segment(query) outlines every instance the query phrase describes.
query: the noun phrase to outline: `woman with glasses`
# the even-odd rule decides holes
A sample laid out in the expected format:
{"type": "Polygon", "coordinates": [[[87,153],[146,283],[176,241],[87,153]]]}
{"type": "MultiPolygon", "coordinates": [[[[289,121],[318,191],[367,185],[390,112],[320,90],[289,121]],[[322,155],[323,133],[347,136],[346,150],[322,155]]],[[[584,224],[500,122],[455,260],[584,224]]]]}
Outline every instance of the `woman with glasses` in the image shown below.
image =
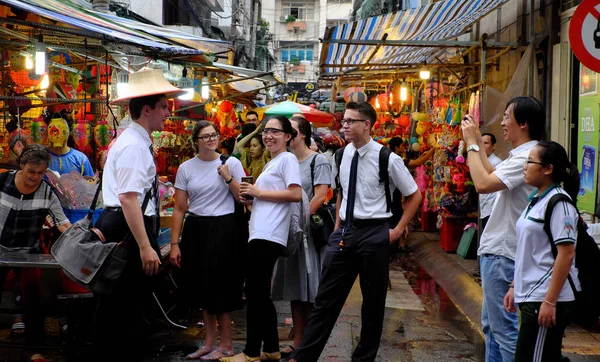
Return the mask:
{"type": "Polygon", "coordinates": [[[223,362],[248,362],[266,360],[280,360],[279,342],[277,326],[277,314],[271,298],[271,278],[276,261],[286,250],[291,217],[292,203],[299,202],[302,197],[301,180],[298,161],[295,156],[286,149],[292,139],[297,135],[288,118],[281,116],[273,116],[267,122],[262,132],[262,139],[272,156],[254,185],[249,183],[242,183],[240,187],[240,201],[248,205],[252,205],[252,213],[249,224],[250,232],[247,257],[248,265],[246,280],[247,314],[247,330],[246,345],[243,352],[233,357],[222,359],[223,362]]]}
{"type": "Polygon", "coordinates": [[[195,352],[187,356],[188,359],[214,360],[233,355],[231,320],[230,312],[242,308],[242,283],[241,270],[236,267],[241,259],[240,247],[234,214],[235,204],[238,200],[241,178],[245,173],[239,160],[231,156],[223,163],[220,154],[216,152],[219,141],[218,129],[210,122],[203,120],[196,123],[192,132],[196,157],[185,162],[179,167],[176,178],[175,206],[172,218],[171,262],[182,270],[182,288],[183,298],[191,307],[202,308],[206,334],[205,343],[195,352]],[[217,344],[217,320],[220,327],[221,341],[217,344]],[[184,215],[189,210],[188,216],[181,232],[184,215]]]}
{"type": "Polygon", "coordinates": [[[264,127],[264,123],[260,123],[257,128],[237,143],[236,148],[240,155],[240,159],[245,170],[256,180],[263,170],[264,166],[270,159],[270,153],[265,147],[261,134],[264,127]]]}
{"type": "MultiPolygon", "coordinates": [[[[283,300],[290,301],[292,314],[294,339],[293,343],[282,350],[282,357],[287,357],[300,343],[304,334],[304,327],[310,315],[317,292],[320,278],[321,264],[319,253],[314,244],[310,231],[307,236],[307,251],[302,245],[294,255],[279,258],[273,281],[272,295],[274,300],[283,300]]],[[[290,146],[299,163],[302,187],[310,202],[309,211],[311,215],[315,213],[325,201],[331,181],[331,165],[325,156],[312,151],[309,147],[311,143],[311,125],[303,116],[293,116],[290,121],[293,127],[298,134],[291,142],[290,146]]]]}
{"type": "Polygon", "coordinates": [[[571,203],[563,201],[556,204],[552,210],[550,224],[551,240],[544,229],[546,208],[553,195],[565,194],[572,200],[576,200],[580,185],[579,173],[575,165],[571,164],[564,148],[554,141],[541,141],[531,151],[524,167],[524,183],[538,189],[530,196],[530,202],[516,224],[517,242],[515,261],[514,281],[504,299],[505,310],[510,313],[516,313],[515,303],[519,306],[521,321],[516,348],[515,361],[560,361],[563,333],[570,321],[570,316],[575,305],[574,289],[581,290],[574,261],[579,216],[577,210],[571,203]],[[551,243],[556,246],[557,254],[553,254],[551,243]],[[568,276],[573,283],[567,282],[568,276]]]}

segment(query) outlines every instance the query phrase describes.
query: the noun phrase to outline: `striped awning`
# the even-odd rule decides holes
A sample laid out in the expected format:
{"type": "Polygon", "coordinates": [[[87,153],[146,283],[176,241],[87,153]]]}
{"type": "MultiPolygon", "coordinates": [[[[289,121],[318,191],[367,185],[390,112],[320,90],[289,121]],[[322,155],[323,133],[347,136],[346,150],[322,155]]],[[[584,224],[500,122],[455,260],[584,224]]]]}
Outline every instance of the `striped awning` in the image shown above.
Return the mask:
{"type": "Polygon", "coordinates": [[[501,5],[508,0],[445,0],[417,8],[386,14],[328,28],[325,33],[320,63],[322,75],[343,71],[350,69],[355,65],[366,64],[375,49],[375,45],[356,45],[333,43],[328,43],[328,40],[381,40],[387,33],[387,40],[422,41],[432,42],[431,47],[410,47],[388,46],[382,45],[368,63],[381,64],[422,63],[427,56],[439,49],[435,45],[435,41],[450,40],[462,35],[476,21],[501,5]],[[349,67],[327,67],[332,64],[349,67]]]}

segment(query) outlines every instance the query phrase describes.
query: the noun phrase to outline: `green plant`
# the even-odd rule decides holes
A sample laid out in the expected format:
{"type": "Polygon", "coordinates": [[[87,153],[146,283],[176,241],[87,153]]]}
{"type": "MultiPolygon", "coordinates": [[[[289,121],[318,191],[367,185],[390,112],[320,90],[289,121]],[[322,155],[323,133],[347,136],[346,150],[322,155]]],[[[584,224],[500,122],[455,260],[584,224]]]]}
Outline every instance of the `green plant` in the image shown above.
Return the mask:
{"type": "Polygon", "coordinates": [[[295,57],[290,60],[290,63],[296,66],[298,66],[300,63],[300,59],[297,57],[295,57]]]}
{"type": "Polygon", "coordinates": [[[286,23],[289,23],[294,22],[298,19],[293,15],[288,15],[286,19],[286,23]]]}
{"type": "Polygon", "coordinates": [[[260,27],[264,28],[268,28],[269,26],[269,22],[268,22],[264,19],[260,18],[258,22],[260,27]]]}

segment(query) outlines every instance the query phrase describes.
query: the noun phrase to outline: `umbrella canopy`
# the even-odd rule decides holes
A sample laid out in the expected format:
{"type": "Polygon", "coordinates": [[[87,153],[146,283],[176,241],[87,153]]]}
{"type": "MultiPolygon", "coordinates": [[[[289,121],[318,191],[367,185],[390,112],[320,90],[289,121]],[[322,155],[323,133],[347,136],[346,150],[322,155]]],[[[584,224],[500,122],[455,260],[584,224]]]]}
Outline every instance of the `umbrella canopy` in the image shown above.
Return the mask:
{"type": "Polygon", "coordinates": [[[314,108],[290,101],[286,101],[273,105],[264,112],[265,116],[282,115],[290,118],[295,114],[301,114],[316,127],[328,127],[332,125],[334,120],[333,115],[320,111],[314,108]]]}

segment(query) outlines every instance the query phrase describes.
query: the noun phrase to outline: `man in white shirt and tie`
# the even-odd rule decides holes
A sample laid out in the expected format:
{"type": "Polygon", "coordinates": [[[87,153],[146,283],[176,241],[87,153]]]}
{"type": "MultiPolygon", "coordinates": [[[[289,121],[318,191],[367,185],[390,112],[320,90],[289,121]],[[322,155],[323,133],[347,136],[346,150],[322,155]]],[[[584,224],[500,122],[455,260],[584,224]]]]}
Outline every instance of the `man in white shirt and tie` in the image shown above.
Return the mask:
{"type": "Polygon", "coordinates": [[[367,102],[348,102],[342,122],[345,139],[351,143],[344,148],[339,171],[336,162],[332,162],[334,176],[338,175],[341,188],[336,205],[336,230],[332,233],[323,263],[322,277],[312,314],[306,325],[304,337],[300,345],[290,356],[289,362],[313,362],[318,360],[357,276],[360,275],[360,282],[363,298],[361,339],[352,356],[352,361],[374,361],[380,344],[388,283],[388,245],[398,239],[414,215],[421,201],[421,195],[413,178],[398,155],[390,152],[388,169],[391,194],[397,187],[406,198],[405,211],[397,225],[389,225],[388,220],[392,215],[386,200],[386,193],[379,177],[379,163],[381,146],[371,138],[370,131],[377,117],[376,110],[367,102]]]}

